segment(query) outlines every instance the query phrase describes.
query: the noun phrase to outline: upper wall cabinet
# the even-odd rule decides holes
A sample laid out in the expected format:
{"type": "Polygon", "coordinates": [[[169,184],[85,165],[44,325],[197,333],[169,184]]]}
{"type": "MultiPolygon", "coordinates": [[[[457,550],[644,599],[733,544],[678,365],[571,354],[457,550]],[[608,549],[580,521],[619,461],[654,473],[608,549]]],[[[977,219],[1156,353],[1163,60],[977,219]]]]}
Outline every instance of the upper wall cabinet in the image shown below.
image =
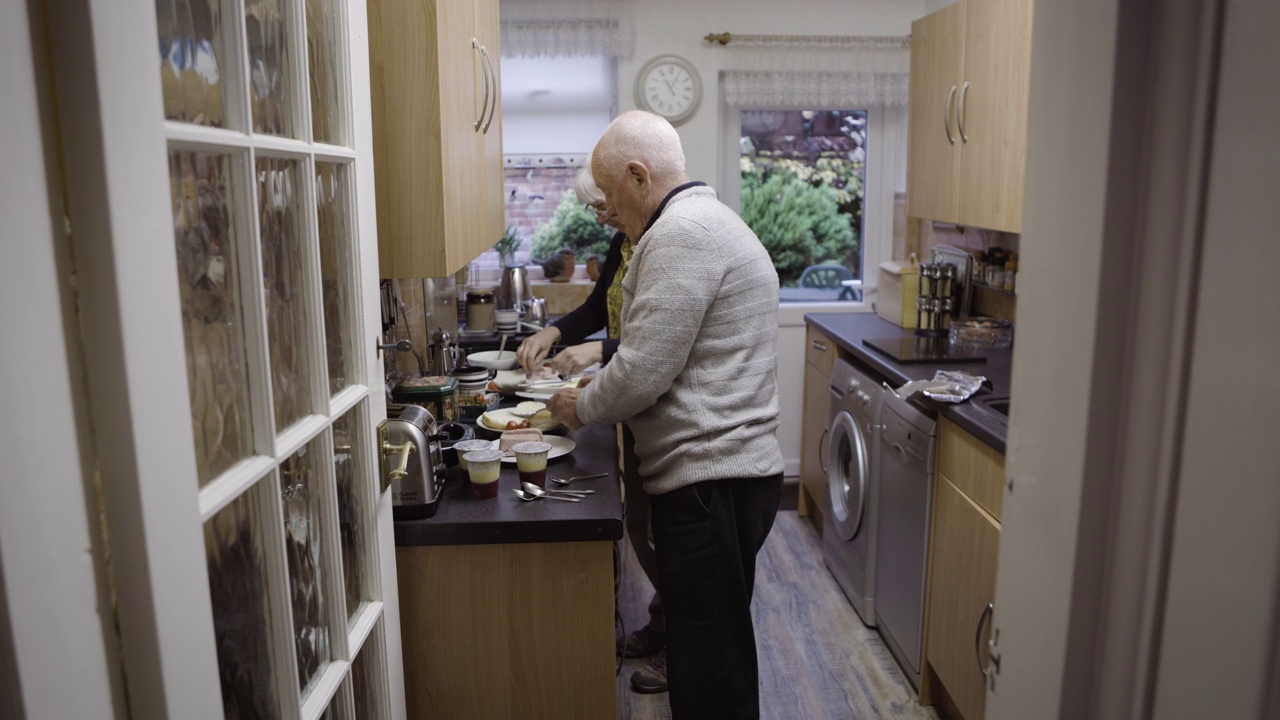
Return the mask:
{"type": "Polygon", "coordinates": [[[910,216],[1011,232],[1021,232],[1032,9],[1032,0],[962,0],[912,23],[912,50],[907,211],[910,216]]]}
{"type": "Polygon", "coordinates": [[[368,6],[380,277],[439,277],[454,273],[501,238],[504,226],[498,0],[370,0],[368,6]]]}

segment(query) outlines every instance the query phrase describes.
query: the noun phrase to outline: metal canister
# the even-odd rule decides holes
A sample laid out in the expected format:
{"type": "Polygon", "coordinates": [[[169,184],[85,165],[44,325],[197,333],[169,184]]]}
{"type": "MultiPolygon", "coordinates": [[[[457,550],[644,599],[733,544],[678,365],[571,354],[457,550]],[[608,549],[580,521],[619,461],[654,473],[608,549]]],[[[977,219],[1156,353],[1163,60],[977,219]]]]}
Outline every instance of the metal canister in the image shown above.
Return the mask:
{"type": "Polygon", "coordinates": [[[496,306],[494,290],[490,288],[476,288],[468,291],[466,295],[466,325],[468,330],[475,331],[492,331],[494,327],[494,313],[496,306]]]}

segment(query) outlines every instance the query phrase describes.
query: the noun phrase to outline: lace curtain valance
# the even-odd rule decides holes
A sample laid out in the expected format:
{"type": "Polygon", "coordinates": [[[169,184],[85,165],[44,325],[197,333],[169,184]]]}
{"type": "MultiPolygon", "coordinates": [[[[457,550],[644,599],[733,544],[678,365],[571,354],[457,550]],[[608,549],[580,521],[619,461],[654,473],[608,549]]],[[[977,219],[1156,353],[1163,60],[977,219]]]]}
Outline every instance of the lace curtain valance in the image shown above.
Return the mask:
{"type": "Polygon", "coordinates": [[[631,14],[633,0],[501,0],[501,48],[503,57],[579,57],[583,56],[630,57],[634,47],[634,35],[631,14]]]}
{"type": "Polygon", "coordinates": [[[733,107],[791,107],[816,104],[831,108],[864,108],[876,106],[905,106],[909,98],[910,37],[854,37],[733,35],[727,47],[722,79],[726,100],[733,107]]]}

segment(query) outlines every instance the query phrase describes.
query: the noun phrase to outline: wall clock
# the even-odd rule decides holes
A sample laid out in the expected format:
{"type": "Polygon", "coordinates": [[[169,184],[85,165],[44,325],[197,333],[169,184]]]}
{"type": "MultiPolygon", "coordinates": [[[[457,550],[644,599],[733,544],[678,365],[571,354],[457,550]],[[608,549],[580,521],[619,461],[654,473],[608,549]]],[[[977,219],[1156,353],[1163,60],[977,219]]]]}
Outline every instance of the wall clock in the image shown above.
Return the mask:
{"type": "Polygon", "coordinates": [[[667,54],[654,57],[643,66],[635,81],[635,98],[638,108],[660,114],[673,125],[678,125],[687,120],[696,112],[701,99],[702,87],[696,68],[687,60],[679,56],[667,54]]]}

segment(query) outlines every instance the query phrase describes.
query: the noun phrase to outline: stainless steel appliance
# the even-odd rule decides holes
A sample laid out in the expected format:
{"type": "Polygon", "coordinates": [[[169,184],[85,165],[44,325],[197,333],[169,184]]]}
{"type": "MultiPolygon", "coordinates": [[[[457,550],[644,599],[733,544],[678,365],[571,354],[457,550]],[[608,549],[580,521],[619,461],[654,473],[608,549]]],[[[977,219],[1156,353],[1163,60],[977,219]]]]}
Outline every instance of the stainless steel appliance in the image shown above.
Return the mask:
{"type": "Polygon", "coordinates": [[[525,305],[532,296],[526,265],[521,264],[515,264],[504,267],[496,295],[497,310],[517,310],[523,312],[525,305]]]}
{"type": "Polygon", "coordinates": [[[439,435],[436,421],[429,411],[418,405],[387,404],[388,418],[378,427],[379,463],[383,489],[391,486],[393,502],[393,518],[397,520],[430,518],[437,511],[443,490],[446,469],[442,459],[440,442],[445,436],[439,435]]]}
{"type": "Polygon", "coordinates": [[[836,360],[830,386],[831,415],[829,443],[826,455],[827,491],[823,504],[826,520],[823,536],[823,558],[865,625],[875,626],[875,577],[877,518],[876,448],[878,443],[877,422],[881,393],[880,382],[846,361],[836,360]]]}
{"type": "Polygon", "coordinates": [[[879,631],[910,682],[918,690],[920,682],[925,575],[935,456],[936,418],[920,407],[900,398],[887,386],[882,395],[880,418],[878,512],[875,554],[875,609],[879,631]]]}

